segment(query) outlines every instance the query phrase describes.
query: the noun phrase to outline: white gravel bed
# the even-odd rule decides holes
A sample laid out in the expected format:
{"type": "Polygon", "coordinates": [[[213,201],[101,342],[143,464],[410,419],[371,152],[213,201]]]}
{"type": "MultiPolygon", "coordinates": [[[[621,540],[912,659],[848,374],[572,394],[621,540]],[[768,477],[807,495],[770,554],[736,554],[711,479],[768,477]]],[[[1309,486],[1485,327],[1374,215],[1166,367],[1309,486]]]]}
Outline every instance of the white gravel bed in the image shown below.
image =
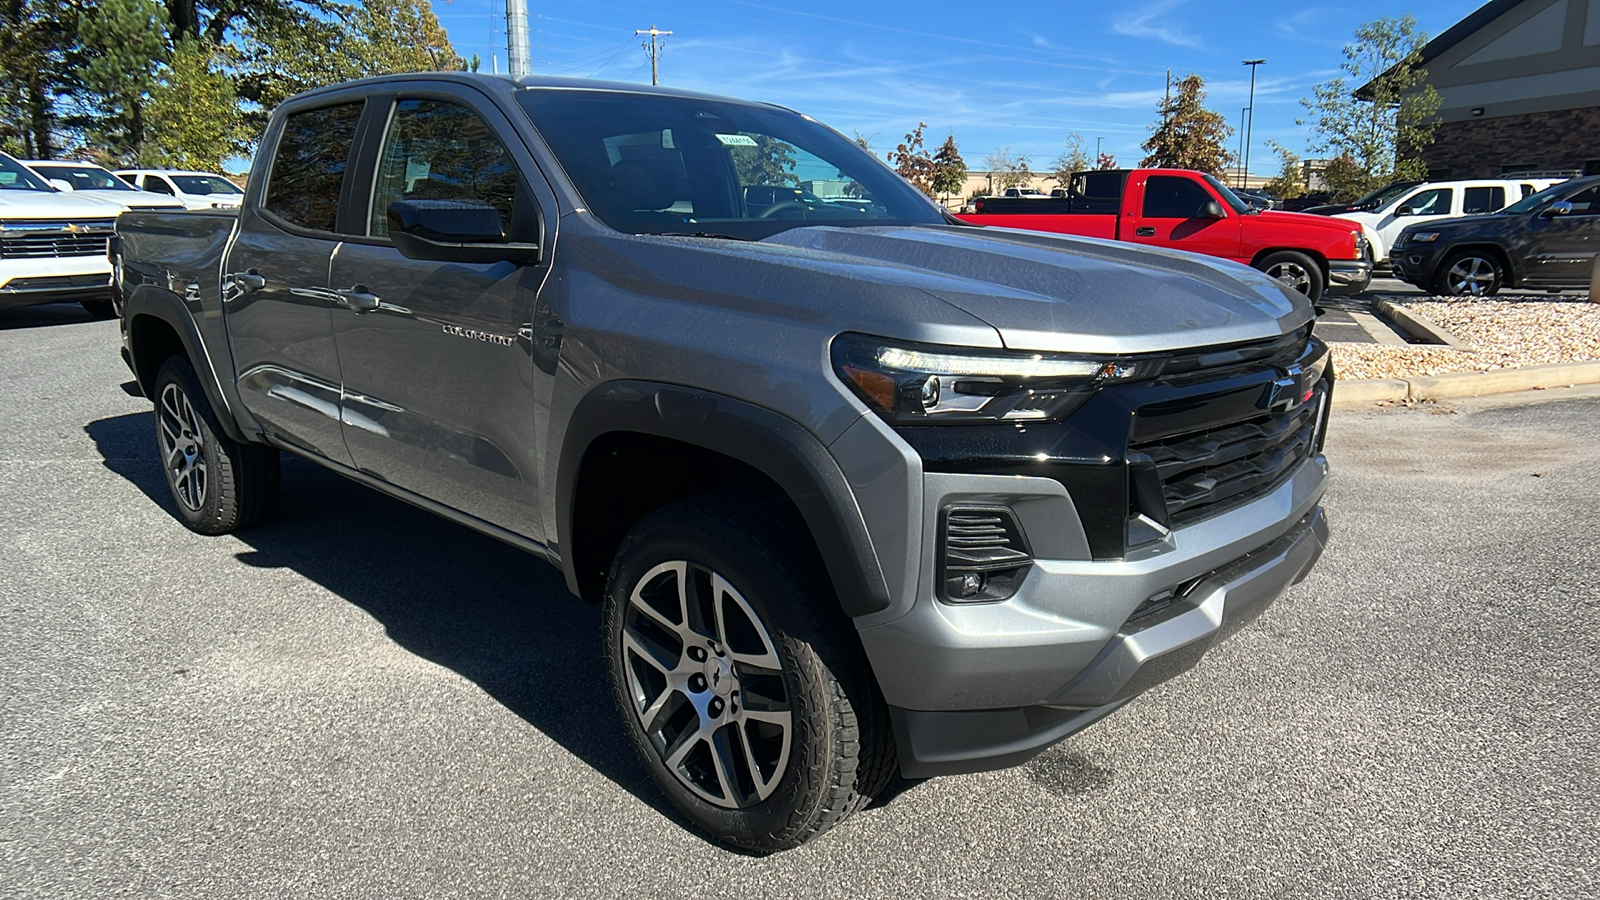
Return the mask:
{"type": "Polygon", "coordinates": [[[1333,352],[1338,375],[1343,379],[1402,378],[1600,359],[1600,304],[1583,295],[1557,295],[1527,295],[1493,298],[1391,298],[1400,306],[1446,329],[1472,350],[1461,351],[1441,346],[1422,345],[1390,346],[1371,344],[1333,343],[1333,352]]]}

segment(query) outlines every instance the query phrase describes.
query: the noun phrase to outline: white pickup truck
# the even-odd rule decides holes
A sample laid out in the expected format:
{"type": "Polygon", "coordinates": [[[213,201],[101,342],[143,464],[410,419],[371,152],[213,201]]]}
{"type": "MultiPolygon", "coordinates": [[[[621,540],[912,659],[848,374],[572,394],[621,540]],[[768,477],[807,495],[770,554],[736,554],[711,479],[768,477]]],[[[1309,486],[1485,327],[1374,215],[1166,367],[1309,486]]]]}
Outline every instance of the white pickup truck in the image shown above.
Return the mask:
{"type": "Polygon", "coordinates": [[[109,317],[114,313],[111,292],[111,266],[107,252],[117,216],[128,209],[113,199],[87,192],[60,192],[11,156],[0,153],[0,310],[27,305],[67,301],[79,302],[92,316],[109,317]]]}

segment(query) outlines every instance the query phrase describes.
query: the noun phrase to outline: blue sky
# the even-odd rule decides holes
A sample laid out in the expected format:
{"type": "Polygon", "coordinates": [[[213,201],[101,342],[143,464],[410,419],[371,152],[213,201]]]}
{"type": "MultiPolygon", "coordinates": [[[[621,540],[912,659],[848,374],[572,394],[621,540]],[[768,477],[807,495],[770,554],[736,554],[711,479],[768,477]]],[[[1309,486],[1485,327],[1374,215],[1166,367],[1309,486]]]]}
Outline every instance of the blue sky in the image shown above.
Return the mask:
{"type": "MultiPolygon", "coordinates": [[[[1271,139],[1304,154],[1310,130],[1294,123],[1314,85],[1337,74],[1344,46],[1359,23],[1410,11],[1429,35],[1437,35],[1478,7],[1482,0],[1416,0],[1404,6],[1367,0],[1299,5],[1267,0],[1133,0],[1108,3],[1014,1],[992,6],[940,1],[853,3],[831,0],[791,6],[776,0],[709,0],[628,3],[570,0],[554,7],[528,0],[534,73],[649,83],[648,59],[632,31],[653,25],[671,31],[661,56],[662,84],[783,104],[816,117],[845,133],[860,131],[882,154],[921,120],[931,147],[952,132],[970,168],[1000,146],[1028,156],[1035,169],[1047,167],[1073,131],[1083,134],[1091,154],[1099,137],[1122,164],[1137,163],[1170,67],[1175,80],[1193,71],[1206,80],[1207,104],[1237,125],[1249,93],[1249,70],[1240,60],[1265,58],[1257,74],[1251,169],[1269,175],[1276,166],[1265,141],[1271,139]]],[[[458,54],[481,56],[487,72],[494,53],[505,68],[504,0],[433,0],[458,54]]]]}

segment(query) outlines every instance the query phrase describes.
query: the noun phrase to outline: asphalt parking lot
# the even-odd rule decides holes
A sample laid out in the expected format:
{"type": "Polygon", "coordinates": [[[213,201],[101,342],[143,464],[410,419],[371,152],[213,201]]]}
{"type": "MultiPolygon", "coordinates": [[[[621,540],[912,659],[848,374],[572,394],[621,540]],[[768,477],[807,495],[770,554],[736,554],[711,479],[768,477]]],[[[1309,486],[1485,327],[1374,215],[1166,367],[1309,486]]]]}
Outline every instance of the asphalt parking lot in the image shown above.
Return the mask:
{"type": "Polygon", "coordinates": [[[615,724],[597,653],[599,614],[572,598],[542,562],[295,460],[287,463],[280,517],[239,537],[201,538],[175,519],[155,461],[148,402],[125,393],[115,327],[63,306],[0,312],[0,859],[0,897],[1163,897],[1595,897],[1600,856],[1600,592],[1594,577],[1600,558],[1600,389],[1437,407],[1336,413],[1330,445],[1334,543],[1313,575],[1194,670],[1021,768],[917,783],[802,849],[765,859],[728,853],[683,826],[636,767],[615,724]]]}

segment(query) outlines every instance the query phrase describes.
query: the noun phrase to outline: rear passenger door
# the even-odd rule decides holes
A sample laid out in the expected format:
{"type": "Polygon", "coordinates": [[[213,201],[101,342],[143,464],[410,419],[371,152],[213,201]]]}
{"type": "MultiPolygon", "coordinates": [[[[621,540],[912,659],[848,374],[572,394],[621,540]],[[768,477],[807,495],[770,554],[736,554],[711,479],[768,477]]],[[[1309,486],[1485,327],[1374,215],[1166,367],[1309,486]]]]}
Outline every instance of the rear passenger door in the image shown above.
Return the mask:
{"type": "Polygon", "coordinates": [[[333,296],[328,289],[329,264],[340,239],[338,210],[365,103],[359,100],[289,111],[277,135],[268,134],[263,157],[271,166],[264,187],[241,208],[241,224],[225,268],[224,305],[240,394],[245,405],[276,440],[345,465],[350,463],[340,424],[340,371],[333,335],[333,296]]]}
{"type": "Polygon", "coordinates": [[[1590,283],[1595,256],[1600,247],[1600,187],[1592,187],[1567,198],[1572,207],[1571,213],[1559,215],[1542,215],[1532,219],[1526,239],[1528,267],[1522,281],[1530,286],[1584,287],[1590,283]]]}
{"type": "Polygon", "coordinates": [[[346,301],[333,315],[343,377],[344,434],[356,466],[364,472],[535,540],[544,540],[539,511],[538,396],[548,396],[559,324],[537,306],[554,248],[542,233],[555,198],[505,116],[475,90],[432,84],[427,90],[371,99],[385,106],[363,156],[362,235],[343,244],[332,263],[331,287],[346,301]],[[508,238],[545,246],[541,264],[427,262],[404,257],[389,241],[387,211],[391,202],[416,199],[483,201],[496,208],[508,238]]]}

